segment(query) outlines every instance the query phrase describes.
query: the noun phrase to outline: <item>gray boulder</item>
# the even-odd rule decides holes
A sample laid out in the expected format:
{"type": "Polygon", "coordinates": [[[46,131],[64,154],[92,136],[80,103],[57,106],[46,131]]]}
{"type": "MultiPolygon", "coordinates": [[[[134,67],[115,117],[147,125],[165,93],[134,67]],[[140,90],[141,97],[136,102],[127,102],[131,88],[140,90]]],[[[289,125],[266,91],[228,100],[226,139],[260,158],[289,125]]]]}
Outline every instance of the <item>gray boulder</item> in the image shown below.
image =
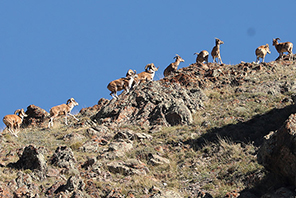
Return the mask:
{"type": "Polygon", "coordinates": [[[176,125],[189,124],[193,122],[192,114],[204,106],[203,103],[207,98],[200,88],[192,88],[190,89],[182,87],[180,84],[157,81],[153,81],[151,82],[144,82],[134,88],[130,93],[126,94],[124,93],[120,95],[118,100],[111,100],[107,105],[103,106],[100,110],[92,119],[96,121],[100,124],[112,124],[116,123],[117,126],[122,126],[131,124],[134,125],[148,126],[159,125],[171,126],[176,125]]]}

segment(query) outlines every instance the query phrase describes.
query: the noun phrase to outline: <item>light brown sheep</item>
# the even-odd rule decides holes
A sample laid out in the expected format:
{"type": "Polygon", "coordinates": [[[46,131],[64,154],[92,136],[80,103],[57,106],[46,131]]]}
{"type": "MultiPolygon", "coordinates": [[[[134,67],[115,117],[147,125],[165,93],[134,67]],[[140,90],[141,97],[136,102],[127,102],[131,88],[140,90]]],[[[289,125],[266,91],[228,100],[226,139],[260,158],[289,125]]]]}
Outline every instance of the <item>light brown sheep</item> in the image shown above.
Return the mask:
{"type": "Polygon", "coordinates": [[[3,119],[4,124],[6,125],[8,130],[15,136],[18,137],[16,133],[15,132],[19,130],[20,126],[23,121],[24,117],[27,117],[26,113],[25,115],[24,109],[19,109],[15,111],[14,114],[8,115],[6,115],[3,119]]]}
{"type": "Polygon", "coordinates": [[[259,63],[259,58],[262,58],[262,62],[264,62],[265,57],[267,53],[269,54],[271,53],[269,47],[269,45],[267,44],[265,45],[260,46],[255,50],[256,58],[256,63],[259,63]]]}
{"type": "Polygon", "coordinates": [[[71,111],[74,107],[79,105],[75,100],[74,98],[71,98],[67,100],[66,104],[63,104],[55,106],[50,109],[50,120],[48,125],[49,129],[52,125],[53,127],[53,122],[54,118],[62,114],[65,114],[65,124],[68,125],[67,120],[67,116],[69,115],[71,116],[78,121],[80,120],[75,117],[75,116],[71,114],[71,111]]]}
{"type": "Polygon", "coordinates": [[[165,76],[163,77],[166,77],[170,75],[176,71],[180,63],[180,62],[184,62],[184,58],[183,60],[177,53],[175,57],[174,56],[175,62],[171,63],[164,71],[163,75],[165,76]]]}
{"type": "Polygon", "coordinates": [[[290,61],[292,57],[293,59],[293,55],[292,51],[293,47],[293,43],[290,42],[278,43],[278,40],[281,40],[278,38],[274,39],[273,40],[273,47],[274,45],[276,49],[279,54],[279,58],[281,59],[283,58],[283,54],[284,52],[288,52],[288,54],[290,55],[289,58],[290,61]]]}
{"type": "Polygon", "coordinates": [[[126,90],[126,93],[128,93],[131,88],[135,78],[137,77],[136,72],[137,71],[128,70],[126,77],[111,81],[107,86],[108,90],[112,91],[111,92],[110,94],[114,99],[118,99],[117,91],[126,90]]]}
{"type": "Polygon", "coordinates": [[[223,64],[220,53],[220,45],[225,43],[221,40],[217,38],[215,38],[215,42],[216,44],[213,48],[211,52],[211,53],[213,60],[214,64],[216,62],[216,58],[218,58],[218,64],[223,64]]]}
{"type": "Polygon", "coordinates": [[[199,53],[194,53],[195,56],[195,54],[197,55],[196,62],[197,63],[204,63],[204,61],[207,65],[208,62],[209,52],[205,50],[203,50],[199,53]]]}

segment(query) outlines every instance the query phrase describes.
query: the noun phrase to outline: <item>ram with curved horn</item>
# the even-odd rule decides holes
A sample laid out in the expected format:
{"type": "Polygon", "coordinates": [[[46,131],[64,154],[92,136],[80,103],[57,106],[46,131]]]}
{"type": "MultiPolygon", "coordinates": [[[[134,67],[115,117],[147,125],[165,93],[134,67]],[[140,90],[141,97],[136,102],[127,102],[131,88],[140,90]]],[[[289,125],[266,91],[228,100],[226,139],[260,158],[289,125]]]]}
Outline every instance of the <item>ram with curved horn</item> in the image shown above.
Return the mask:
{"type": "Polygon", "coordinates": [[[126,77],[111,81],[107,86],[108,90],[112,92],[110,94],[114,99],[118,99],[117,91],[126,90],[126,93],[129,93],[130,90],[134,81],[134,80],[137,76],[135,69],[134,71],[130,69],[127,73],[126,76],[126,77]]]}
{"type": "Polygon", "coordinates": [[[203,50],[199,53],[194,53],[194,55],[197,55],[196,62],[197,63],[204,63],[204,61],[207,65],[208,62],[209,52],[205,50],[203,50]]]}
{"type": "Polygon", "coordinates": [[[175,62],[172,63],[168,66],[167,67],[164,71],[163,75],[165,76],[163,77],[166,77],[177,71],[178,65],[179,67],[180,62],[184,62],[184,58],[183,60],[177,53],[175,57],[174,56],[175,62]]]}
{"type": "Polygon", "coordinates": [[[277,39],[273,39],[273,47],[274,45],[276,49],[279,54],[279,57],[277,57],[281,59],[283,58],[283,54],[284,52],[288,52],[289,56],[289,60],[293,59],[293,55],[292,51],[293,47],[293,43],[289,42],[278,43],[278,40],[280,40],[280,38],[275,38],[277,39]]]}
{"type": "Polygon", "coordinates": [[[67,116],[69,115],[71,116],[78,121],[80,120],[75,117],[75,116],[71,114],[71,111],[74,107],[79,105],[75,100],[74,98],[71,98],[67,100],[66,104],[63,104],[55,106],[50,109],[50,120],[48,125],[49,129],[52,125],[53,127],[53,122],[54,118],[55,118],[61,114],[64,114],[65,116],[65,124],[68,125],[67,120],[67,116]]]}

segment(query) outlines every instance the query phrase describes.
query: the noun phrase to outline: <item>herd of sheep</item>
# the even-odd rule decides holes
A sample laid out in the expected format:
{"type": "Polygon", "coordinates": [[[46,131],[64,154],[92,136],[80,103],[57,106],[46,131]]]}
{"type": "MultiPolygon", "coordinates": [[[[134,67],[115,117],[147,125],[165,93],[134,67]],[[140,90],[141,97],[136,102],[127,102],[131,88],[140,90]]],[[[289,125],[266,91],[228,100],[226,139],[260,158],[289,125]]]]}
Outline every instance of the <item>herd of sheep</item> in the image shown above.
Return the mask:
{"type": "MultiPolygon", "coordinates": [[[[144,81],[152,81],[155,75],[155,72],[158,71],[159,67],[157,68],[153,63],[145,65],[145,71],[137,74],[135,70],[128,70],[126,77],[121,78],[113,81],[108,84],[107,88],[111,91],[110,95],[115,99],[119,98],[118,97],[117,92],[125,89],[127,94],[132,87],[144,81]]],[[[53,124],[54,118],[62,114],[66,115],[65,116],[65,123],[67,126],[67,116],[70,115],[78,121],[76,117],[70,113],[73,108],[79,104],[72,97],[64,104],[52,107],[50,110],[50,119],[48,125],[49,129],[53,124]]],[[[23,109],[17,109],[13,115],[7,115],[2,119],[7,128],[11,133],[17,137],[16,131],[19,130],[21,124],[23,120],[26,115],[23,109]]],[[[275,38],[277,39],[273,39],[273,45],[276,49],[279,54],[279,58],[283,58],[283,53],[287,52],[289,56],[289,61],[293,56],[292,50],[293,48],[293,43],[289,42],[279,43],[280,38],[275,38]]],[[[223,64],[221,57],[220,52],[220,45],[225,43],[221,40],[216,37],[215,42],[216,43],[211,52],[212,57],[214,63],[218,59],[217,64],[223,64]]],[[[175,62],[171,63],[164,71],[163,75],[166,77],[170,75],[176,71],[180,63],[185,61],[178,55],[174,56],[175,62]]],[[[265,57],[267,53],[271,54],[268,43],[259,47],[255,50],[256,58],[256,62],[259,63],[259,58],[261,58],[263,63],[265,57]]],[[[199,53],[193,53],[197,55],[196,62],[199,63],[208,63],[209,52],[203,50],[199,53]]]]}

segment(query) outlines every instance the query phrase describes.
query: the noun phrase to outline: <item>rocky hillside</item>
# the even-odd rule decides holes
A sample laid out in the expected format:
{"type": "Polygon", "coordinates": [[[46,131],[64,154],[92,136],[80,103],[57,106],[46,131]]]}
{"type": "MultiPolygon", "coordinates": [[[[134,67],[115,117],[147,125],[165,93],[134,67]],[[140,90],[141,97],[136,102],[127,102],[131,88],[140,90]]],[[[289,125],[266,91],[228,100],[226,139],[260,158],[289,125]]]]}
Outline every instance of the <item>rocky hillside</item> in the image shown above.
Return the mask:
{"type": "Polygon", "coordinates": [[[296,161],[295,148],[296,120],[295,116],[296,84],[296,61],[283,60],[257,64],[253,63],[241,63],[236,65],[200,64],[192,64],[161,80],[139,84],[129,94],[122,93],[117,100],[100,99],[97,105],[82,109],[78,115],[79,121],[69,118],[69,125],[65,127],[63,116],[54,122],[54,128],[48,129],[48,112],[34,105],[28,106],[26,112],[29,116],[25,120],[17,138],[4,129],[0,138],[0,197],[131,197],[165,197],[169,198],[190,197],[238,197],[249,198],[264,197],[285,198],[296,196],[295,189],[296,161]]]}

